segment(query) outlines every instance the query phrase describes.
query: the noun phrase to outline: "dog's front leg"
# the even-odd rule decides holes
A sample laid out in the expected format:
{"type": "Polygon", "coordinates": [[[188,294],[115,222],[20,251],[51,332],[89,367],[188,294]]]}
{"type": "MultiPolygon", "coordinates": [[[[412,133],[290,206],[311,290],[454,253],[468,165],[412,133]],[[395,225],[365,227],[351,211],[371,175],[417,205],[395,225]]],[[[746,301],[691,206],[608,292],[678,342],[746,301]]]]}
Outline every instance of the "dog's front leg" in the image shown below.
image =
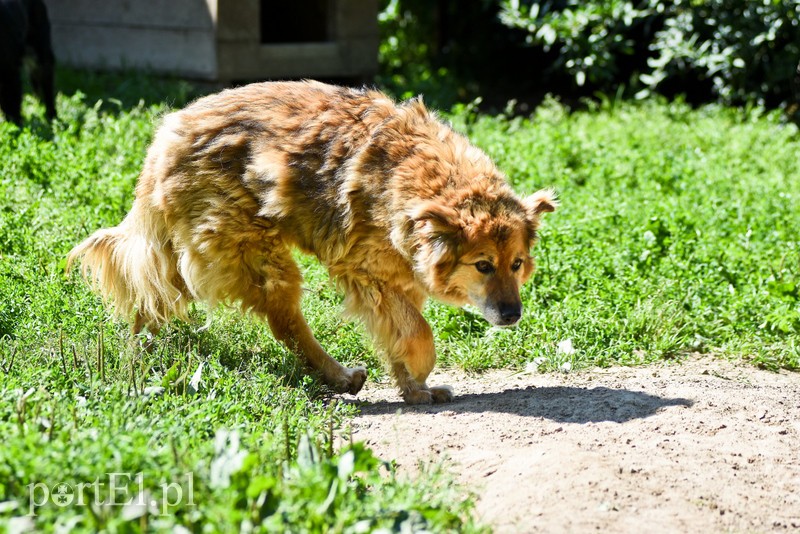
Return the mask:
{"type": "Polygon", "coordinates": [[[420,404],[448,402],[453,399],[452,387],[447,386],[430,387],[425,383],[434,366],[436,358],[433,333],[420,311],[421,302],[416,305],[412,299],[400,292],[389,290],[380,291],[377,296],[374,288],[370,291],[372,298],[360,299],[356,305],[358,313],[362,316],[374,340],[385,352],[390,362],[392,374],[404,400],[409,404],[420,404]]]}

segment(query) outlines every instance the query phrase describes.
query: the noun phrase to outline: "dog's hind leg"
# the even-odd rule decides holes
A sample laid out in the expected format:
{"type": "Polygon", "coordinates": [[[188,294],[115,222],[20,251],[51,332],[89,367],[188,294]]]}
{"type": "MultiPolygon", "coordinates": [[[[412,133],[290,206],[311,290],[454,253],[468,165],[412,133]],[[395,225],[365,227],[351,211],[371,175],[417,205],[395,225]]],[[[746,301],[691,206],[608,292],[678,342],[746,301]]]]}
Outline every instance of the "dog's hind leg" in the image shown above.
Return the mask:
{"type": "Polygon", "coordinates": [[[145,315],[143,315],[141,311],[137,311],[136,313],[134,322],[132,326],[132,333],[135,335],[140,333],[146,327],[152,336],[157,336],[160,331],[161,327],[157,322],[148,320],[145,315]]]}
{"type": "Polygon", "coordinates": [[[312,368],[321,374],[324,382],[336,392],[355,394],[360,391],[366,379],[366,371],[364,367],[346,368],[330,356],[321,346],[314,336],[301,311],[301,286],[302,276],[288,249],[281,246],[282,250],[270,249],[269,255],[263,262],[259,270],[264,278],[263,291],[250,291],[248,295],[241,295],[243,307],[251,310],[258,315],[266,316],[268,323],[275,338],[282,342],[312,368]]]}
{"type": "Polygon", "coordinates": [[[55,60],[51,42],[50,24],[46,6],[42,0],[36,0],[28,3],[30,16],[29,25],[30,30],[27,37],[29,47],[33,50],[37,58],[37,63],[31,74],[33,84],[35,90],[44,103],[48,120],[56,119],[54,80],[55,60]]]}

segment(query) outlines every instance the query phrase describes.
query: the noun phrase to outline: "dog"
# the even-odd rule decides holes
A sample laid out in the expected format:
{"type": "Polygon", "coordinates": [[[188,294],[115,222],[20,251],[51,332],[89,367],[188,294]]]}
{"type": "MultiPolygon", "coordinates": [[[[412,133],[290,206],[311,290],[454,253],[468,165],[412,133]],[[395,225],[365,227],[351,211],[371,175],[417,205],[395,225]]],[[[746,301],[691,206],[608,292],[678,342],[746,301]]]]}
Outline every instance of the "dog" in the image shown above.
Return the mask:
{"type": "Polygon", "coordinates": [[[20,126],[22,122],[21,110],[22,96],[22,70],[23,60],[27,50],[32,51],[37,63],[31,71],[31,79],[33,87],[44,103],[48,120],[56,119],[54,80],[54,71],[55,61],[51,43],[49,20],[46,7],[42,0],[0,0],[0,108],[7,119],[20,126]]]}
{"type": "Polygon", "coordinates": [[[430,112],[419,98],[397,104],[378,90],[344,88],[311,81],[257,83],[203,97],[182,110],[167,115],[156,132],[137,184],[132,209],[119,226],[97,231],[69,252],[67,269],[80,257],[84,275],[122,317],[132,317],[134,334],[146,327],[154,336],[171,317],[185,318],[190,301],[201,301],[211,305],[238,302],[243,310],[265,318],[273,334],[317,373],[335,392],[357,394],[367,377],[364,367],[346,368],[327,354],[313,335],[300,309],[302,275],[292,256],[293,248],[317,256],[345,295],[345,311],[362,319],[377,347],[382,351],[403,399],[410,404],[450,402],[454,394],[449,386],[428,387],[426,381],[435,364],[434,335],[420,311],[428,296],[453,305],[474,304],[493,326],[514,326],[523,315],[519,287],[531,277],[535,264],[529,252],[536,239],[542,213],[554,211],[558,203],[552,190],[540,190],[525,198],[517,197],[490,158],[430,112]]]}

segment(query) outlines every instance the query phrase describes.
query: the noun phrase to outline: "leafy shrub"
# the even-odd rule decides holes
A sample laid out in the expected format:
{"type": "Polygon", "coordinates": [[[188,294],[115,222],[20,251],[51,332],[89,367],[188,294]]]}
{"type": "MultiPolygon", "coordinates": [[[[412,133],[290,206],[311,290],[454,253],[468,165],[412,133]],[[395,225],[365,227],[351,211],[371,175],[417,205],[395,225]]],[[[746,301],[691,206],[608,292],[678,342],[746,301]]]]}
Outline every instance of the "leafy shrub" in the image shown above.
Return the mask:
{"type": "Polygon", "coordinates": [[[613,91],[618,83],[629,83],[644,95],[654,90],[670,93],[705,89],[726,103],[756,102],[762,104],[774,105],[791,101],[791,84],[800,55],[800,3],[783,1],[743,2],[736,0],[675,0],[666,2],[658,0],[610,0],[586,2],[575,0],[501,0],[500,20],[508,27],[525,30],[527,44],[557,50],[558,56],[551,66],[551,70],[566,70],[573,78],[576,85],[590,84],[596,89],[613,91]]]}
{"type": "MultiPolygon", "coordinates": [[[[433,23],[425,19],[420,20],[420,15],[413,11],[404,9],[399,0],[390,0],[379,14],[379,23],[382,33],[382,37],[379,49],[379,59],[382,66],[381,84],[395,89],[411,85],[417,86],[429,82],[434,76],[430,65],[431,45],[425,36],[426,30],[433,23]]],[[[439,74],[446,74],[445,70],[439,74]]],[[[402,89],[397,92],[403,93],[402,89]]]]}
{"type": "MultiPolygon", "coordinates": [[[[450,109],[454,104],[469,102],[480,96],[486,107],[501,111],[511,97],[541,92],[542,85],[539,77],[530,74],[542,72],[552,61],[551,56],[524,45],[524,32],[506,28],[498,18],[500,7],[499,0],[479,0],[468,2],[460,0],[441,0],[433,3],[428,0],[383,0],[379,21],[381,33],[379,86],[400,98],[423,94],[427,102],[440,109],[450,109]]],[[[549,92],[555,86],[561,87],[570,80],[565,76],[550,76],[548,80],[549,92]]]]}
{"type": "Polygon", "coordinates": [[[642,81],[651,89],[680,74],[687,67],[713,83],[713,90],[724,102],[737,103],[752,101],[773,106],[791,99],[790,89],[800,57],[800,3],[778,0],[759,2],[743,2],[732,0],[705,0],[701,2],[683,2],[679,0],[666,10],[664,26],[656,35],[651,47],[656,54],[649,63],[652,71],[642,77],[642,81]]]}
{"type": "Polygon", "coordinates": [[[527,32],[526,42],[531,45],[541,45],[546,51],[557,47],[559,54],[550,68],[554,70],[565,70],[573,76],[576,84],[582,87],[587,81],[601,85],[617,82],[621,64],[633,55],[636,43],[633,37],[636,30],[643,26],[644,32],[652,34],[651,27],[656,16],[648,1],[634,2],[623,0],[611,0],[599,2],[582,2],[578,0],[569,0],[565,2],[512,0],[502,0],[500,19],[507,27],[521,29],[527,32]]]}

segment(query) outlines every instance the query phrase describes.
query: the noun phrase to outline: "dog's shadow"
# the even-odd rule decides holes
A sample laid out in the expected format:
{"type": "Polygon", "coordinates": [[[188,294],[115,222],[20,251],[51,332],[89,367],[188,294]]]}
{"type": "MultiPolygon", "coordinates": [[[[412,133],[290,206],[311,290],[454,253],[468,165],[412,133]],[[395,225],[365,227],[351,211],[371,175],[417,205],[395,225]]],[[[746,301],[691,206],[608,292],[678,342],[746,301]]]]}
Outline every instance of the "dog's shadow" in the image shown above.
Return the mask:
{"type": "Polygon", "coordinates": [[[638,391],[600,387],[582,387],[564,386],[536,387],[530,386],[523,389],[510,389],[500,392],[457,395],[452,403],[421,406],[410,406],[400,402],[357,403],[363,416],[380,415],[402,412],[437,413],[443,412],[472,413],[483,413],[498,412],[547,419],[557,422],[572,423],[624,422],[650,417],[666,406],[692,407],[693,400],[681,398],[666,398],[638,391]]]}

